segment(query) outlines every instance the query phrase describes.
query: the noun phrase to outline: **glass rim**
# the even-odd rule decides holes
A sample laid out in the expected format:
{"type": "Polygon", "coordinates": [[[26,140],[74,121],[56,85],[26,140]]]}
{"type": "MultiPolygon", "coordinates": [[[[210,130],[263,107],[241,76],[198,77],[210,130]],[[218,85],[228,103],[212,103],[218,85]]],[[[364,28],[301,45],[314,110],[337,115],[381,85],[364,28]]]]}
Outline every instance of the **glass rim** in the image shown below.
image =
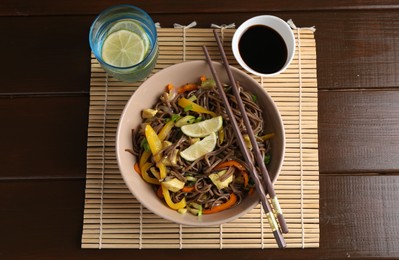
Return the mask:
{"type": "Polygon", "coordinates": [[[149,58],[151,58],[155,55],[154,52],[156,52],[158,48],[158,42],[157,29],[153,20],[149,14],[145,11],[139,7],[128,4],[120,4],[108,8],[100,12],[92,23],[90,27],[89,36],[89,42],[91,50],[96,58],[99,62],[108,66],[115,69],[131,69],[141,65],[147,62],[149,58]],[[154,35],[150,37],[154,38],[154,43],[147,55],[139,62],[131,66],[125,67],[121,67],[112,65],[104,61],[101,57],[101,55],[97,55],[96,51],[94,51],[92,38],[94,26],[99,19],[106,14],[116,9],[123,8],[123,7],[130,8],[140,12],[148,19],[152,22],[149,29],[154,32],[154,35]]]}

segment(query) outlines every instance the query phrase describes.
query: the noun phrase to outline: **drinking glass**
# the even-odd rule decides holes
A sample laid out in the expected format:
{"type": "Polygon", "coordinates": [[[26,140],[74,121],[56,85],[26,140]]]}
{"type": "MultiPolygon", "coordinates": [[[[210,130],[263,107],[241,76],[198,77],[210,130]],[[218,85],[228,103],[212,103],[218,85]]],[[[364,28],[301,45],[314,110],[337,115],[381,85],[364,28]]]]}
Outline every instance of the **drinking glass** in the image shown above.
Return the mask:
{"type": "MultiPolygon", "coordinates": [[[[151,72],[155,66],[158,55],[157,31],[154,22],[148,14],[140,8],[130,5],[125,4],[112,7],[100,13],[91,26],[89,36],[90,47],[94,55],[106,72],[119,80],[127,82],[135,82],[146,78],[151,72]],[[116,65],[109,61],[111,56],[117,56],[121,53],[108,51],[109,47],[102,48],[109,37],[118,38],[111,35],[119,32],[124,29],[126,37],[130,42],[132,38],[140,43],[140,53],[131,53],[128,55],[138,55],[142,58],[138,58],[136,63],[127,65],[116,65]],[[106,58],[107,62],[103,59],[106,58]]],[[[131,48],[122,51],[127,52],[132,50],[137,52],[137,49],[131,48]]],[[[106,46],[112,46],[112,44],[106,44],[106,46]]]]}

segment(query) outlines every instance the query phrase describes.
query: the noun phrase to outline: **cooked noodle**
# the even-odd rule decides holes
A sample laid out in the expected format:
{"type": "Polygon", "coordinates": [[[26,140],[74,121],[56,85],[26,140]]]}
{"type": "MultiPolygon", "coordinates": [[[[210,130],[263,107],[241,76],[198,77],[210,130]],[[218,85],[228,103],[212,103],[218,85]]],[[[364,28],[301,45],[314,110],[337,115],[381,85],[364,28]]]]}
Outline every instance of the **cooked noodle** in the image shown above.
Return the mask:
{"type": "MultiPolygon", "coordinates": [[[[177,152],[188,148],[192,143],[192,138],[184,135],[178,126],[172,129],[165,139],[172,144],[163,148],[160,153],[164,158],[175,159],[176,163],[168,165],[168,176],[163,181],[175,178],[194,188],[191,192],[185,192],[181,190],[174,192],[170,192],[172,201],[176,203],[185,198],[188,206],[193,205],[199,205],[203,209],[210,209],[215,206],[220,205],[229,200],[229,196],[232,192],[238,197],[237,204],[243,199],[253,187],[253,183],[250,179],[248,185],[244,182],[241,171],[234,167],[227,167],[225,172],[218,180],[223,181],[233,176],[233,180],[226,188],[218,189],[208,176],[223,169],[214,169],[218,164],[230,160],[237,161],[244,165],[243,158],[236,140],[233,129],[223,104],[215,87],[208,87],[177,94],[171,99],[166,91],[152,109],[158,110],[154,117],[145,119],[136,131],[133,131],[133,153],[140,158],[144,151],[143,143],[145,142],[144,126],[149,123],[157,133],[175,115],[182,117],[189,115],[205,120],[213,117],[208,114],[200,114],[183,108],[178,105],[178,100],[183,97],[188,99],[195,96],[195,103],[217,114],[222,116],[224,137],[221,143],[219,139],[214,150],[191,162],[187,161],[179,156],[177,152]]],[[[240,94],[246,109],[254,134],[258,137],[264,134],[264,123],[262,115],[262,111],[256,103],[253,94],[246,92],[243,88],[239,87],[240,94]]],[[[230,87],[226,86],[225,91],[238,124],[244,136],[246,133],[245,126],[230,87]]],[[[258,138],[258,145],[263,156],[270,153],[271,147],[269,141],[258,138]]],[[[153,155],[150,159],[156,166],[153,155]]],[[[153,189],[158,189],[156,184],[153,189]]]]}

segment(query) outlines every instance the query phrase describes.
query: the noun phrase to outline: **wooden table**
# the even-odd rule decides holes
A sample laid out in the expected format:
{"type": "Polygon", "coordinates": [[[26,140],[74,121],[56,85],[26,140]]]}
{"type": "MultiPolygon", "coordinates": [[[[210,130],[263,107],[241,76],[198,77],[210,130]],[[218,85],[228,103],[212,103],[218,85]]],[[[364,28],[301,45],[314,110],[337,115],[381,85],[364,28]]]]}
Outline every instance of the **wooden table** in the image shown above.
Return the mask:
{"type": "Polygon", "coordinates": [[[319,97],[320,221],[320,249],[252,250],[80,250],[84,201],[90,70],[90,51],[88,43],[89,25],[100,11],[119,2],[110,0],[98,1],[49,1],[3,0],[0,9],[1,54],[5,63],[1,66],[0,111],[1,127],[0,144],[0,259],[134,259],[141,258],[174,259],[178,256],[193,259],[311,259],[359,258],[370,257],[399,257],[399,101],[399,21],[397,1],[382,0],[374,4],[366,0],[352,1],[246,1],[228,0],[202,2],[142,0],[131,3],[144,9],[164,27],[171,27],[173,23],[188,24],[195,19],[200,27],[209,27],[211,23],[221,24],[234,22],[238,25],[250,17],[261,14],[274,14],[286,20],[291,18],[299,26],[316,26],[316,32],[319,97]]]}

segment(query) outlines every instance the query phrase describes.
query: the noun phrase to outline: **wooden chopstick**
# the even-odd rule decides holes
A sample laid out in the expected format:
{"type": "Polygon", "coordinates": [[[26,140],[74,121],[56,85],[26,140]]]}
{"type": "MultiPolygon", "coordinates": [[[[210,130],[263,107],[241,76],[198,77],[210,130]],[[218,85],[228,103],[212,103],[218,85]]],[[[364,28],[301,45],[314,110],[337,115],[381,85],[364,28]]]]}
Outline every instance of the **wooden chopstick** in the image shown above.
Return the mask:
{"type": "Polygon", "coordinates": [[[217,42],[222,59],[224,65],[230,81],[232,86],[233,93],[235,97],[245,125],[249,138],[253,148],[253,154],[255,158],[257,164],[262,174],[266,189],[270,197],[280,225],[281,229],[283,233],[288,233],[288,228],[279,203],[271,180],[267,169],[264,163],[260,150],[251,127],[251,125],[246,112],[245,107],[239,93],[239,90],[229,65],[225,52],[218,34],[216,30],[213,30],[214,35],[217,42]]]}
{"type": "Polygon", "coordinates": [[[281,233],[275,218],[268,200],[267,199],[265,190],[259,178],[255,165],[251,162],[251,158],[249,153],[245,145],[245,142],[241,133],[238,125],[223,88],[217,73],[216,72],[206,46],[202,46],[210,69],[213,75],[215,81],[218,88],[219,94],[222,100],[225,105],[226,111],[230,120],[232,124],[235,135],[238,141],[238,144],[246,162],[250,173],[255,183],[256,189],[261,198],[261,202],[271,227],[272,231],[277,243],[280,248],[286,248],[286,243],[281,233]]]}

